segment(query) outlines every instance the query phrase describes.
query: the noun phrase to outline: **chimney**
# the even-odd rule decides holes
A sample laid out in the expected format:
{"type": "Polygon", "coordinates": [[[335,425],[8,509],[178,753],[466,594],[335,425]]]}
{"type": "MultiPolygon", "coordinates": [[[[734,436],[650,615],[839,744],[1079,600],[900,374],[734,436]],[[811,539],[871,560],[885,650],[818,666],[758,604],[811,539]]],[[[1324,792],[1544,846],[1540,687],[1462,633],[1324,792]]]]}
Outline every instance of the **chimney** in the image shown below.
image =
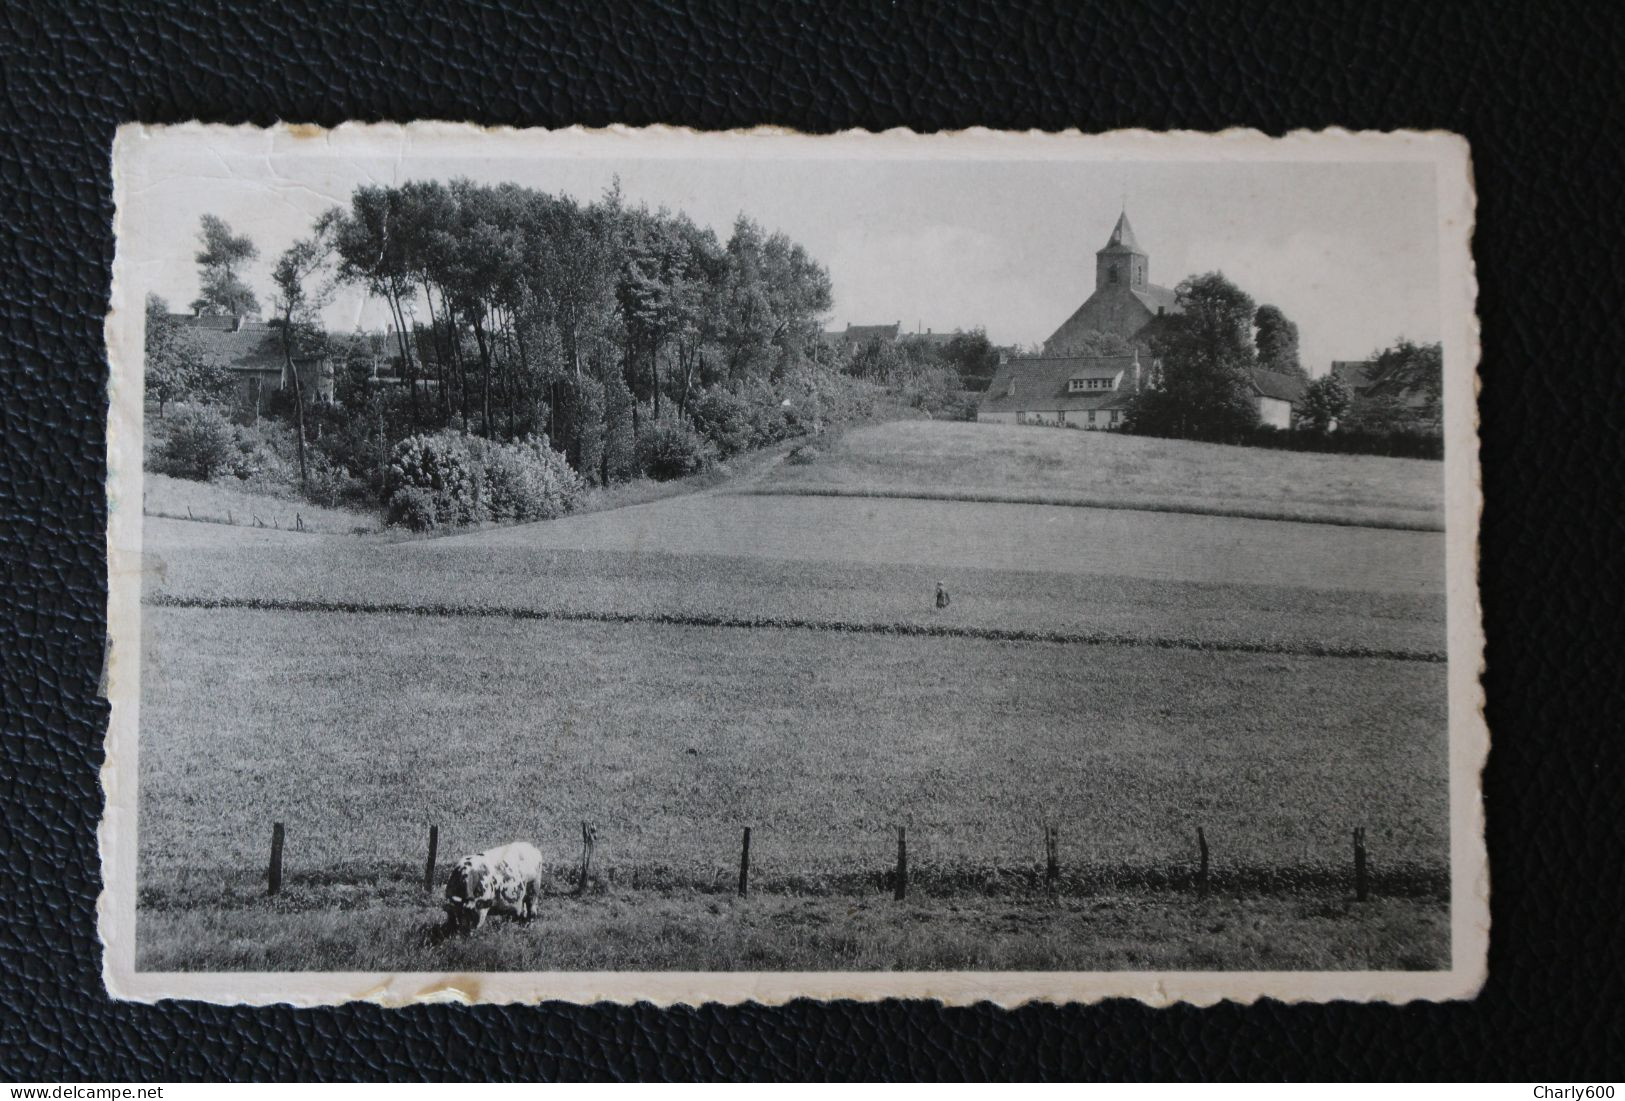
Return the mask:
{"type": "Polygon", "coordinates": [[[1139,392],[1141,385],[1141,367],[1138,354],[1138,345],[1133,346],[1133,359],[1132,363],[1133,369],[1134,391],[1139,392]]]}

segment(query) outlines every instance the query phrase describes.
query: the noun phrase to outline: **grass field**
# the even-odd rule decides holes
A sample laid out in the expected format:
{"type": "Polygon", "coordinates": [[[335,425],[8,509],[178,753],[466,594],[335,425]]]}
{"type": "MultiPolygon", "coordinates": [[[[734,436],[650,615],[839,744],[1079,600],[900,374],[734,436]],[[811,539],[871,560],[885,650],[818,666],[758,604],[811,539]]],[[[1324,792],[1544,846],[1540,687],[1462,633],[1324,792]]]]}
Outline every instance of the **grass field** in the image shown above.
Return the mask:
{"type": "Polygon", "coordinates": [[[762,492],[896,495],[900,494],[1142,508],[1443,530],[1443,464],[1419,460],[1274,451],[1107,433],[979,423],[911,421],[852,429],[822,445],[828,450],[811,464],[782,466],[756,490],[762,492]]]}
{"type": "Polygon", "coordinates": [[[461,989],[477,988],[476,973],[498,971],[729,970],[1050,970],[1058,965],[1087,970],[1429,970],[1449,961],[1449,922],[1432,900],[1381,898],[1358,904],[1334,897],[1213,897],[1199,901],[1152,892],[1126,892],[1052,901],[1034,896],[893,902],[889,898],[762,895],[740,900],[723,893],[612,892],[583,899],[552,897],[533,924],[493,922],[476,937],[447,939],[436,934],[441,912],[405,880],[335,895],[331,888],[291,889],[279,905],[200,913],[155,907],[143,911],[142,970],[359,970],[459,973],[461,989]]]}
{"type": "Polygon", "coordinates": [[[376,532],[382,528],[381,515],[348,509],[322,507],[303,501],[237,487],[222,481],[202,482],[178,478],[149,471],[144,474],[144,511],[148,516],[183,520],[192,519],[257,528],[261,525],[274,530],[295,530],[301,520],[306,531],[345,534],[376,532]]]}
{"type": "Polygon", "coordinates": [[[1442,966],[1448,959],[1443,539],[1421,532],[1031,505],[742,495],[724,488],[557,521],[406,543],[148,519],[144,618],[138,948],[142,968],[413,968],[1388,967],[1442,966]],[[427,822],[439,824],[443,859],[520,836],[542,847],[559,893],[532,927],[498,927],[464,943],[425,941],[436,908],[417,888],[427,822]],[[1377,895],[1364,907],[1347,904],[1348,834],[1367,827],[1377,895]],[[584,818],[599,827],[594,888],[584,900],[564,898],[584,818]],[[1063,884],[1053,903],[1037,892],[1044,819],[1062,828],[1063,884]],[[270,822],[287,824],[287,891],[274,902],[262,897],[270,822]],[[883,891],[899,823],[908,826],[912,893],[901,908],[883,891]],[[1199,902],[1189,888],[1198,825],[1212,842],[1216,896],[1199,902]],[[751,825],[754,898],[729,901],[742,826],[751,825]],[[182,606],[246,599],[307,610],[182,606]],[[956,594],[946,613],[929,605],[939,578],[956,594]],[[1009,631],[1050,632],[1070,642],[1008,641],[1009,631]]]}

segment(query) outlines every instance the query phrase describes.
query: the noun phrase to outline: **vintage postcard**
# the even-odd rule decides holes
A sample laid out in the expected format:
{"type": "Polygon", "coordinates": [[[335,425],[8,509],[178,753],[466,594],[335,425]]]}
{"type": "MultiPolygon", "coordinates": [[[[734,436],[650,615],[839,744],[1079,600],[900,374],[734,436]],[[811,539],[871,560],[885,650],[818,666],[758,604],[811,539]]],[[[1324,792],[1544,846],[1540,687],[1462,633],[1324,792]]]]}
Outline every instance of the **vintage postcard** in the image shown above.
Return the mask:
{"type": "Polygon", "coordinates": [[[1472,170],[1465,141],[1439,133],[701,133],[674,129],[529,132],[418,124],[321,128],[124,127],[114,146],[117,252],[110,314],[108,744],[100,922],[113,995],[252,1003],[762,1000],[915,997],[947,1001],[1471,998],[1485,979],[1489,892],[1478,779],[1489,737],[1481,714],[1472,170]]]}

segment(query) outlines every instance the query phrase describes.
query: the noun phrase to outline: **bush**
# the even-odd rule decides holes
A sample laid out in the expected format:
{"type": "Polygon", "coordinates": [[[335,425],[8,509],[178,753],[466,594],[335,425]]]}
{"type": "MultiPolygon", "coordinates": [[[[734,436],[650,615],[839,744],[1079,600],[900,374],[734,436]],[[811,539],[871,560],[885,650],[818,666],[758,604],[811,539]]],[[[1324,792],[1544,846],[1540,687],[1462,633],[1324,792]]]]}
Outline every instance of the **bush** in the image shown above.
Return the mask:
{"type": "Polygon", "coordinates": [[[686,423],[674,420],[659,420],[647,424],[637,442],[639,466],[645,475],[656,480],[665,481],[690,475],[709,468],[716,459],[716,447],[686,423]]]}
{"type": "Polygon", "coordinates": [[[233,453],[228,467],[229,473],[241,480],[279,491],[298,488],[296,444],[291,433],[272,422],[263,421],[255,424],[234,426],[233,453]]]}
{"type": "Polygon", "coordinates": [[[307,480],[304,495],[314,503],[331,507],[341,506],[351,502],[363,499],[367,496],[367,488],[364,481],[352,475],[347,467],[334,462],[321,452],[312,449],[307,452],[307,480]]]}
{"type": "Polygon", "coordinates": [[[502,443],[448,432],[410,437],[397,445],[390,468],[388,520],[418,530],[446,526],[459,526],[488,520],[525,521],[555,518],[576,508],[585,485],[562,454],[552,449],[546,436],[535,436],[513,443],[502,443]]]}
{"type": "Polygon", "coordinates": [[[553,450],[545,436],[530,437],[512,444],[484,443],[482,468],[486,514],[493,520],[529,521],[555,518],[575,509],[584,488],[583,480],[570,466],[563,455],[553,450]]]}
{"type": "Polygon", "coordinates": [[[386,524],[403,526],[413,531],[427,531],[438,527],[438,509],[433,491],[413,486],[403,486],[395,491],[387,505],[386,524]]]}
{"type": "Polygon", "coordinates": [[[170,419],[166,436],[156,458],[159,471],[178,477],[205,481],[229,469],[238,452],[236,433],[232,424],[220,411],[212,407],[203,406],[182,410],[170,419]]]}
{"type": "Polygon", "coordinates": [[[436,523],[452,526],[469,524],[485,518],[481,498],[481,470],[478,462],[471,453],[468,438],[449,431],[433,434],[415,435],[402,440],[395,446],[389,469],[388,488],[393,502],[395,492],[402,488],[415,488],[431,493],[436,523]]]}
{"type": "Polygon", "coordinates": [[[744,399],[719,385],[704,391],[692,405],[691,414],[696,429],[714,444],[720,456],[726,458],[748,449],[756,442],[750,406],[744,399]]]}

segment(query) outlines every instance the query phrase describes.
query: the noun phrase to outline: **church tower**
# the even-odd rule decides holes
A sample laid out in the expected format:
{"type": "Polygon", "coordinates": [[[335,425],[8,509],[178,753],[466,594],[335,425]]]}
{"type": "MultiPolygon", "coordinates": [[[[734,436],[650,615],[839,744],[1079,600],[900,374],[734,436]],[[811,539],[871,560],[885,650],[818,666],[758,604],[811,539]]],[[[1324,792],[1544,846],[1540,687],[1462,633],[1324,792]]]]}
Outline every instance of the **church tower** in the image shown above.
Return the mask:
{"type": "Polygon", "coordinates": [[[1096,282],[1095,289],[1097,293],[1120,288],[1143,290],[1148,284],[1148,256],[1139,248],[1125,211],[1120,216],[1105,247],[1097,252],[1096,282]]]}

